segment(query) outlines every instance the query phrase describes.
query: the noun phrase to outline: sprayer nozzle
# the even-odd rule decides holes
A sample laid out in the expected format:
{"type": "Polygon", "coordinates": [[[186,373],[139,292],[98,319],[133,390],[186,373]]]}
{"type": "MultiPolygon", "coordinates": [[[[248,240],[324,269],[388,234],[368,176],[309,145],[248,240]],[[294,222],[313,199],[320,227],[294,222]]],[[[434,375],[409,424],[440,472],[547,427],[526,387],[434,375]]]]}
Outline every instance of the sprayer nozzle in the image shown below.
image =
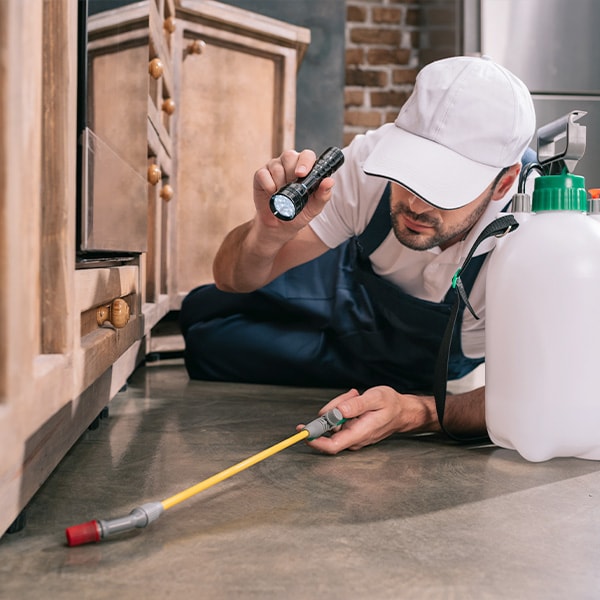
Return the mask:
{"type": "Polygon", "coordinates": [[[72,526],[65,530],[68,546],[75,546],[93,542],[97,542],[101,540],[99,523],[95,520],[93,520],[88,522],[72,526]]]}
{"type": "Polygon", "coordinates": [[[309,432],[309,439],[314,439],[320,437],[329,431],[330,431],[336,426],[342,424],[345,420],[340,410],[336,408],[334,408],[323,415],[312,421],[305,426],[304,429],[309,432]]]}

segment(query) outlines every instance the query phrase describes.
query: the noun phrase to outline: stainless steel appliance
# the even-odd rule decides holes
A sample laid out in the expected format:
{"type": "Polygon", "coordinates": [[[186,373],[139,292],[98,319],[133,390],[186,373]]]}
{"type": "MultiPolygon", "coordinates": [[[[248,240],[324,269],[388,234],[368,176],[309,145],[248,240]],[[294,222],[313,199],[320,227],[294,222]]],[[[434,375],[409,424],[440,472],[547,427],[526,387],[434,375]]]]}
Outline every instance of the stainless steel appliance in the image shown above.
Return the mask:
{"type": "Polygon", "coordinates": [[[587,145],[585,154],[574,173],[585,176],[587,188],[600,187],[600,44],[598,40],[598,29],[600,25],[600,2],[596,0],[463,0],[463,47],[465,53],[481,53],[489,55],[509,69],[524,81],[532,93],[539,127],[574,110],[582,110],[588,113],[578,121],[587,128],[587,145]]]}

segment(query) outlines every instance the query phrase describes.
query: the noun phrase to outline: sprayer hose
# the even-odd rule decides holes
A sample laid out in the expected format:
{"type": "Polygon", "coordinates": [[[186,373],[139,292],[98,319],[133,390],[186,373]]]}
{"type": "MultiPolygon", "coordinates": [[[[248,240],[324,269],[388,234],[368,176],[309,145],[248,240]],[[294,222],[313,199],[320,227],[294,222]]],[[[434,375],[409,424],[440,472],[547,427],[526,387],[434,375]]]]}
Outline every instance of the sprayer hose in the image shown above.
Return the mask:
{"type": "Polygon", "coordinates": [[[277,453],[298,442],[306,438],[311,434],[305,429],[298,433],[254,455],[210,477],[166,499],[161,502],[162,506],[166,510],[217,484],[230,477],[277,453]]]}

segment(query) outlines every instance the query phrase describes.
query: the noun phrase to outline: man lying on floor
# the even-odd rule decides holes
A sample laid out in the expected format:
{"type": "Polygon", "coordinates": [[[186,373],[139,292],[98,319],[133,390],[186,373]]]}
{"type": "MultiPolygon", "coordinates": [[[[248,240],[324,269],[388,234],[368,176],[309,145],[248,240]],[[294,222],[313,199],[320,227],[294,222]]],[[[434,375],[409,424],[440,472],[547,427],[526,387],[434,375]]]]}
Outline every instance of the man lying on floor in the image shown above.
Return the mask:
{"type": "MultiPolygon", "coordinates": [[[[535,132],[535,114],[530,93],[518,78],[488,58],[455,57],[431,63],[419,72],[414,91],[394,122],[354,139],[344,151],[345,163],[332,177],[325,178],[297,218],[286,222],[275,217],[269,207],[270,197],[283,185],[307,174],[316,159],[313,151],[287,151],[258,170],[254,177],[255,217],[228,233],[214,260],[215,284],[192,290],[181,306],[181,324],[186,342],[186,364],[190,378],[306,386],[353,388],[325,405],[324,411],[336,406],[348,420],[333,436],[312,441],[314,448],[331,453],[375,443],[396,432],[440,431],[433,397],[434,367],[455,294],[450,282],[479,234],[509,202],[515,190],[523,156],[535,132]]],[[[460,277],[478,320],[467,310],[459,312],[451,344],[448,369],[448,379],[459,379],[484,361],[486,259],[493,243],[479,247],[460,277]]],[[[448,398],[444,420],[448,429],[463,434],[485,433],[484,391],[484,387],[448,398]]]]}

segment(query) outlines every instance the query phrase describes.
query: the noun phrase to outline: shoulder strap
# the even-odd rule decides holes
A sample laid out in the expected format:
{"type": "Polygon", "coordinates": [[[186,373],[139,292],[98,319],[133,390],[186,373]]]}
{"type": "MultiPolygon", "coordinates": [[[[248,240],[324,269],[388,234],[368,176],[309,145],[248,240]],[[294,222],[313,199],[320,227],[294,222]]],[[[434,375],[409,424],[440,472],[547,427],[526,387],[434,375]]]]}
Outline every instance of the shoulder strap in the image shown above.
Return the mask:
{"type": "Polygon", "coordinates": [[[378,248],[387,236],[391,228],[390,207],[390,195],[391,187],[388,182],[380,199],[377,207],[366,228],[357,238],[359,250],[363,257],[367,257],[378,248]]]}
{"type": "Polygon", "coordinates": [[[452,439],[462,442],[476,442],[487,440],[487,436],[461,436],[453,434],[446,429],[443,423],[446,399],[448,366],[449,357],[454,328],[462,300],[477,319],[466,296],[460,275],[467,268],[476,249],[482,241],[491,236],[500,237],[516,229],[519,225],[513,215],[507,214],[488,224],[475,241],[466,259],[453,277],[452,286],[457,292],[448,323],[445,330],[436,362],[434,374],[434,395],[438,420],[442,431],[452,439]]]}

